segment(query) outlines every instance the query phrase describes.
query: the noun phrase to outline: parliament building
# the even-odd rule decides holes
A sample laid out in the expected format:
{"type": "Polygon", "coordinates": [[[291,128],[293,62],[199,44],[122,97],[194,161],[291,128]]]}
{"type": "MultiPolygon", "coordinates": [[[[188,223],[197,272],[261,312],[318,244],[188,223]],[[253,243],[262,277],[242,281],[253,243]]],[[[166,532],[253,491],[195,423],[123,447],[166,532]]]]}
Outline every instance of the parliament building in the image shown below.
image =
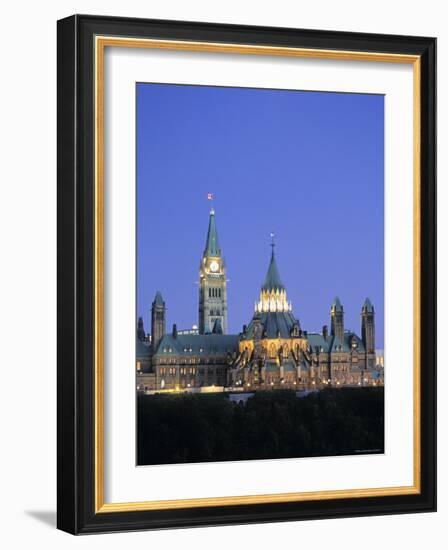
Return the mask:
{"type": "Polygon", "coordinates": [[[330,328],[325,324],[320,333],[303,330],[299,321],[295,316],[279,271],[273,242],[267,273],[255,305],[252,318],[239,334],[227,334],[227,281],[226,266],[219,243],[214,209],[211,208],[206,243],[199,267],[198,325],[190,330],[179,330],[175,324],[170,332],[166,332],[166,304],[160,292],[156,293],[151,309],[151,334],[145,334],[142,317],[138,319],[136,347],[137,377],[137,390],[141,392],[189,391],[193,392],[259,390],[287,388],[301,390],[312,390],[327,387],[384,385],[384,368],[377,363],[375,348],[375,313],[373,305],[367,297],[361,308],[361,336],[344,328],[344,307],[337,297],[330,308],[330,328]]]}

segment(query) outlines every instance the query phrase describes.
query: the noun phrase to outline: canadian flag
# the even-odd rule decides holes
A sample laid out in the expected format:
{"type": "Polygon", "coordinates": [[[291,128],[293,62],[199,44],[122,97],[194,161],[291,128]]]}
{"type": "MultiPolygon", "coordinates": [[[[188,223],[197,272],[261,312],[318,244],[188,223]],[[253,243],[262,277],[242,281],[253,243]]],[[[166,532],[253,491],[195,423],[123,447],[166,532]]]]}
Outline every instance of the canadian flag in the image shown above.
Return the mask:
{"type": "Polygon", "coordinates": [[[207,199],[209,200],[213,200],[214,198],[214,197],[213,193],[208,193],[207,195],[207,199]]]}

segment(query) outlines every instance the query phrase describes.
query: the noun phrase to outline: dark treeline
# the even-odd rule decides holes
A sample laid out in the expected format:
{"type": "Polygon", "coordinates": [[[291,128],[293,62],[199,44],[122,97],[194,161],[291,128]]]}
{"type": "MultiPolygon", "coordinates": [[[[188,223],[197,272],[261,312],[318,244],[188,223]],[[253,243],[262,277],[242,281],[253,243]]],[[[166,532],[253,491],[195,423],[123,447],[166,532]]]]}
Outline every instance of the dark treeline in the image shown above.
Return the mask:
{"type": "Polygon", "coordinates": [[[355,454],[365,452],[384,452],[384,388],[369,388],[328,389],[300,398],[296,397],[295,392],[286,390],[258,392],[243,405],[231,403],[225,394],[198,395],[186,394],[146,396],[141,394],[138,398],[138,465],[233,460],[285,458],[355,454]]]}

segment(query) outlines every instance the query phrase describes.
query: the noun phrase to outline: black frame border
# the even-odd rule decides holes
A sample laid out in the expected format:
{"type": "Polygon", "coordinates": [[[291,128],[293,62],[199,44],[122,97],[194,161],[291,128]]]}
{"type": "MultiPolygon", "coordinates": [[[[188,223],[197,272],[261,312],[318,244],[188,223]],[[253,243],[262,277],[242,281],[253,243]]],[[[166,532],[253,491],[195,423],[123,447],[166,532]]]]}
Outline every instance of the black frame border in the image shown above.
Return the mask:
{"type": "Polygon", "coordinates": [[[57,67],[58,71],[57,98],[58,257],[57,268],[58,285],[57,296],[58,303],[57,450],[57,528],[73,534],[254,523],[436,511],[436,38],[263,27],[78,15],[58,21],[57,67]],[[415,495],[351,498],[318,501],[239,505],[165,510],[95,513],[94,344],[94,211],[94,101],[94,41],[96,35],[261,45],[416,55],[421,58],[421,314],[420,318],[421,350],[421,493],[415,495]]]}

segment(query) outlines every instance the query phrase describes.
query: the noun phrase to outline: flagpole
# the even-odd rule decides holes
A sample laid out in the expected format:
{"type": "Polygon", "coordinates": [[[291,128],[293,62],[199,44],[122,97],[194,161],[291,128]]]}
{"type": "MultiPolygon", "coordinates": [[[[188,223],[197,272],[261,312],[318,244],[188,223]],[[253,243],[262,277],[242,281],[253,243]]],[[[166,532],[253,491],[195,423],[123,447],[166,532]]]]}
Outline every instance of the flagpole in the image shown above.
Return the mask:
{"type": "Polygon", "coordinates": [[[214,194],[212,193],[208,193],[207,196],[208,200],[212,201],[211,202],[211,208],[210,213],[213,213],[214,215],[214,194]]]}

